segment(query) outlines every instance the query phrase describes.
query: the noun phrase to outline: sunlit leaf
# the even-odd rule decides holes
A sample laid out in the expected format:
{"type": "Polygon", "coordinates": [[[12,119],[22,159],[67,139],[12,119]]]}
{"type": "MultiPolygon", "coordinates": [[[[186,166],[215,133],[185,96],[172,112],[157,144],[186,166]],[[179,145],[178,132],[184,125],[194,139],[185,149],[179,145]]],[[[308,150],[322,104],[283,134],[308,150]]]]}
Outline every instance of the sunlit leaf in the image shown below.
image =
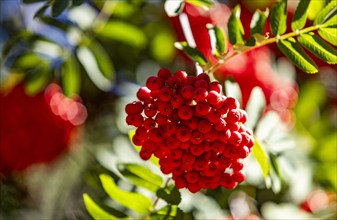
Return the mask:
{"type": "Polygon", "coordinates": [[[57,0],[52,2],[52,16],[55,17],[59,16],[67,7],[69,5],[69,1],[57,0]]]}
{"type": "Polygon", "coordinates": [[[337,46],[337,26],[333,28],[320,28],[318,31],[319,35],[324,39],[330,43],[336,46],[337,46]]]}
{"type": "Polygon", "coordinates": [[[277,41],[277,45],[278,47],[286,57],[288,57],[290,61],[294,63],[296,66],[302,70],[307,73],[314,73],[318,72],[318,68],[314,61],[306,54],[302,47],[298,44],[294,38],[287,38],[289,39],[277,41]]]}
{"type": "Polygon", "coordinates": [[[164,7],[166,14],[170,17],[174,17],[180,14],[183,10],[185,5],[185,1],[183,0],[176,0],[174,1],[165,1],[164,7]]]}
{"type": "Polygon", "coordinates": [[[28,95],[32,95],[32,96],[43,90],[48,83],[50,78],[50,74],[49,69],[45,66],[41,66],[41,67],[35,70],[34,73],[29,75],[25,80],[26,81],[25,86],[25,91],[28,95]]]}
{"type": "Polygon", "coordinates": [[[174,44],[177,49],[182,50],[192,59],[200,65],[202,65],[200,66],[206,65],[207,61],[203,54],[201,53],[199,49],[191,47],[186,43],[188,42],[177,42],[174,44]]]}
{"type": "Polygon", "coordinates": [[[275,36],[285,33],[287,26],[287,0],[280,0],[279,2],[272,7],[270,19],[270,23],[272,34],[275,36]]]}
{"type": "Polygon", "coordinates": [[[143,195],[139,194],[140,193],[129,192],[122,190],[116,185],[114,179],[108,175],[104,174],[101,174],[100,177],[101,182],[104,189],[107,194],[113,199],[126,207],[138,212],[142,214],[146,214],[149,213],[152,206],[152,204],[151,200],[143,195]]]}
{"type": "Polygon", "coordinates": [[[302,29],[305,25],[307,17],[307,11],[309,7],[311,0],[301,0],[298,5],[296,9],[292,20],[291,27],[293,31],[297,30],[298,29],[302,29]]]}
{"type": "Polygon", "coordinates": [[[329,17],[331,15],[337,11],[337,1],[333,0],[331,2],[321,10],[314,21],[314,25],[319,24],[321,24],[325,22],[329,17]]]}
{"type": "Polygon", "coordinates": [[[259,164],[264,177],[266,178],[268,176],[270,169],[270,165],[268,156],[264,149],[264,148],[259,141],[255,138],[255,143],[252,149],[252,153],[255,158],[259,164]]]}
{"type": "Polygon", "coordinates": [[[103,91],[108,91],[111,87],[112,84],[110,80],[107,79],[101,71],[98,65],[96,58],[90,50],[86,47],[81,46],[77,51],[77,56],[80,62],[86,71],[87,74],[91,80],[97,87],[103,91]]]}
{"type": "Polygon", "coordinates": [[[313,0],[315,1],[311,1],[307,12],[308,19],[313,20],[317,17],[318,13],[321,11],[325,4],[325,1],[317,1],[313,0]]]}
{"type": "Polygon", "coordinates": [[[157,196],[165,201],[169,204],[175,205],[179,205],[181,201],[181,195],[179,191],[174,185],[171,185],[164,188],[159,189],[157,192],[157,196]]]}
{"type": "Polygon", "coordinates": [[[187,2],[195,5],[199,7],[202,6],[211,7],[213,5],[213,1],[209,0],[186,0],[187,2]]]}
{"type": "Polygon", "coordinates": [[[336,29],[337,23],[337,14],[336,14],[334,15],[330,18],[324,23],[324,26],[329,27],[334,26],[336,27],[334,27],[337,32],[337,27],[336,29]]]}
{"type": "Polygon", "coordinates": [[[216,48],[219,54],[223,54],[227,52],[228,48],[227,47],[227,42],[226,35],[224,33],[222,29],[215,25],[214,30],[216,42],[216,48]]]}
{"type": "Polygon", "coordinates": [[[75,59],[75,58],[71,56],[70,58],[65,61],[62,70],[63,73],[62,78],[63,88],[65,95],[71,97],[75,95],[78,95],[80,90],[81,79],[79,67],[78,63],[75,59]]]}
{"type": "Polygon", "coordinates": [[[182,219],[183,212],[178,206],[174,205],[168,205],[166,206],[165,206],[156,212],[151,214],[151,219],[159,220],[170,219],[182,219]]]}
{"type": "Polygon", "coordinates": [[[176,39],[171,30],[165,29],[161,29],[163,30],[158,31],[151,42],[151,52],[153,56],[157,61],[167,63],[171,61],[172,61],[173,57],[175,56],[176,50],[174,47],[174,43],[176,39]]]}
{"type": "Polygon", "coordinates": [[[266,11],[262,11],[258,10],[254,12],[250,25],[250,35],[252,36],[257,33],[263,35],[264,33],[265,28],[265,24],[269,14],[269,11],[267,7],[266,11]]]}
{"type": "Polygon", "coordinates": [[[158,190],[161,186],[163,182],[162,177],[154,173],[149,169],[143,166],[136,164],[123,164],[121,167],[121,171],[122,175],[131,181],[131,182],[138,186],[146,188],[154,192],[158,190]]]}
{"type": "Polygon", "coordinates": [[[147,39],[143,31],[138,27],[129,23],[120,21],[109,21],[109,22],[105,24],[103,28],[97,30],[97,34],[104,37],[123,43],[131,46],[137,48],[141,49],[145,47],[147,43],[147,39]]]}
{"type": "Polygon", "coordinates": [[[112,61],[107,52],[97,41],[91,40],[90,45],[89,43],[88,47],[94,56],[98,66],[104,76],[112,82],[114,81],[115,76],[115,72],[114,67],[112,61]]]}
{"type": "Polygon", "coordinates": [[[228,37],[230,42],[234,45],[239,44],[243,44],[244,42],[243,35],[244,37],[244,31],[240,18],[241,10],[240,5],[236,5],[238,6],[235,6],[230,17],[228,21],[228,37]]]}
{"type": "Polygon", "coordinates": [[[264,110],[266,106],[266,102],[264,94],[261,88],[259,87],[254,87],[252,90],[251,94],[246,107],[247,114],[249,115],[248,120],[246,125],[250,128],[254,130],[260,117],[261,117],[262,113],[264,110]]]}
{"type": "Polygon", "coordinates": [[[312,33],[305,34],[301,34],[298,38],[299,43],[316,56],[322,60],[330,64],[336,64],[337,62],[337,50],[335,49],[319,37],[313,33],[311,32],[312,33]]]}
{"type": "Polygon", "coordinates": [[[83,194],[84,203],[86,207],[87,210],[93,219],[98,220],[104,219],[107,220],[113,220],[118,219],[118,218],[114,216],[107,212],[98,205],[95,202],[89,195],[85,194],[83,194]]]}

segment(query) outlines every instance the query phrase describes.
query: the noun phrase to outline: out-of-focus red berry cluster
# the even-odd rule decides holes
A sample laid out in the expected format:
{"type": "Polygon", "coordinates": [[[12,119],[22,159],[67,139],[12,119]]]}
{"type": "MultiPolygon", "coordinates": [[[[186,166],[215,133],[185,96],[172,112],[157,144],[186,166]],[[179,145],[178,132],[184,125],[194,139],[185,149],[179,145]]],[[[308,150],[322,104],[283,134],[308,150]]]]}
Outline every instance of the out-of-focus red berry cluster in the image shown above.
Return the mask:
{"type": "Polygon", "coordinates": [[[50,162],[58,156],[68,148],[72,139],[77,132],[77,127],[85,122],[87,114],[86,109],[81,102],[65,97],[57,84],[50,84],[44,91],[32,96],[26,95],[23,84],[19,84],[9,92],[0,93],[0,173],[9,173],[15,171],[21,171],[33,164],[50,162]]]}
{"type": "Polygon", "coordinates": [[[184,71],[177,71],[172,76],[170,70],[164,68],[159,71],[157,76],[152,76],[147,79],[146,87],[141,87],[137,93],[138,101],[127,104],[125,110],[127,114],[126,121],[129,125],[137,127],[135,134],[132,139],[134,145],[141,146],[140,155],[142,159],[147,160],[153,155],[158,158],[161,170],[165,174],[171,174],[178,188],[187,188],[194,193],[204,188],[216,188],[221,185],[227,188],[232,189],[245,179],[243,160],[249,154],[254,143],[252,131],[244,125],[247,119],[247,115],[245,111],[239,108],[239,103],[236,99],[222,95],[222,86],[217,82],[210,82],[209,76],[204,73],[197,76],[188,76],[184,71]]]}

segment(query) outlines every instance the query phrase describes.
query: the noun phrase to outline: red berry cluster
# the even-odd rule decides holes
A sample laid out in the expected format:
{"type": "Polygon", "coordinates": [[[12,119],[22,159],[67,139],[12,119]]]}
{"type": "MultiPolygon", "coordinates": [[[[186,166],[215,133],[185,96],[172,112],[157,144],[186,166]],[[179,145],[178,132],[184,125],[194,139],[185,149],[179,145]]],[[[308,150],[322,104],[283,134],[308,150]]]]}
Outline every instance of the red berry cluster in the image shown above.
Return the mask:
{"type": "Polygon", "coordinates": [[[222,87],[218,82],[210,82],[209,76],[203,73],[197,76],[188,76],[184,71],[177,71],[172,75],[168,69],[164,68],[159,71],[157,76],[152,76],[147,79],[146,86],[139,89],[136,96],[139,100],[126,105],[125,110],[127,114],[126,121],[129,125],[137,127],[135,134],[132,139],[134,145],[141,146],[140,155],[142,159],[147,160],[153,155],[158,158],[161,170],[165,174],[172,173],[172,177],[175,181],[176,187],[181,188],[187,187],[192,193],[204,188],[216,188],[221,185],[227,188],[232,189],[245,179],[245,175],[243,171],[243,159],[248,156],[254,143],[252,132],[244,124],[248,118],[245,111],[239,108],[239,102],[234,98],[221,95],[222,87]]]}

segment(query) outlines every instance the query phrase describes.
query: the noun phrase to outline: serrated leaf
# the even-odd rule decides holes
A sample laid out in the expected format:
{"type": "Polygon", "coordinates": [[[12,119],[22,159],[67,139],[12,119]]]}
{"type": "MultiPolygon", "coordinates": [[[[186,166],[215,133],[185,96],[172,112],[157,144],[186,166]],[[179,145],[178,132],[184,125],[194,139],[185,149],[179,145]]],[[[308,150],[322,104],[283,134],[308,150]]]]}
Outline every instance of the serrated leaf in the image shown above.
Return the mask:
{"type": "Polygon", "coordinates": [[[177,42],[174,44],[177,49],[182,50],[186,53],[189,57],[200,65],[202,66],[206,65],[207,61],[203,54],[201,53],[199,49],[191,47],[186,43],[188,42],[177,42]]]}
{"type": "MultiPolygon", "coordinates": [[[[140,146],[137,146],[133,144],[132,139],[135,134],[135,130],[131,130],[131,132],[130,130],[128,134],[129,138],[129,139],[132,145],[138,153],[140,150],[140,146]]],[[[152,155],[150,159],[148,160],[150,161],[155,165],[158,167],[159,167],[159,159],[153,155],[152,155]]]]}
{"type": "Polygon", "coordinates": [[[115,75],[115,70],[111,60],[108,54],[104,48],[96,41],[92,40],[88,47],[92,53],[94,55],[98,66],[104,76],[111,81],[114,81],[115,75]]]}
{"type": "Polygon", "coordinates": [[[259,141],[255,137],[255,143],[252,149],[252,153],[255,158],[259,164],[264,177],[267,178],[268,175],[270,170],[270,165],[268,156],[264,149],[264,148],[259,141]]]}
{"type": "Polygon", "coordinates": [[[63,66],[62,69],[63,74],[62,75],[62,79],[63,89],[66,96],[71,97],[75,95],[78,95],[80,90],[81,79],[79,67],[78,63],[75,59],[75,58],[71,56],[70,58],[65,61],[63,66]]]}
{"type": "Polygon", "coordinates": [[[149,213],[152,206],[152,204],[151,200],[143,195],[139,194],[140,193],[129,192],[122,190],[116,185],[114,179],[108,175],[104,174],[101,174],[100,177],[101,182],[105,192],[109,195],[109,197],[113,199],[124,206],[142,214],[145,214],[149,213]]]}
{"type": "Polygon", "coordinates": [[[53,0],[51,11],[53,13],[51,13],[53,17],[57,17],[58,16],[66,9],[69,4],[69,1],[67,0],[68,1],[60,0],[55,0],[54,2],[53,0]]]}
{"type": "Polygon", "coordinates": [[[261,117],[262,113],[265,109],[266,105],[266,100],[263,92],[261,88],[259,87],[254,87],[251,92],[246,108],[247,114],[249,115],[247,123],[246,122],[247,127],[252,128],[250,129],[254,130],[260,117],[261,117]]]}
{"type": "Polygon", "coordinates": [[[214,29],[215,38],[216,42],[216,48],[219,54],[223,55],[223,54],[227,53],[228,48],[227,45],[227,40],[225,35],[222,29],[217,26],[216,26],[212,29],[214,29]]]}
{"type": "Polygon", "coordinates": [[[318,31],[319,35],[324,39],[330,43],[336,46],[337,46],[337,27],[333,28],[320,28],[318,31]]]}
{"type": "Polygon", "coordinates": [[[324,25],[325,27],[336,26],[337,24],[337,14],[334,15],[325,22],[324,25]]]}
{"type": "Polygon", "coordinates": [[[181,201],[181,195],[179,191],[174,185],[171,185],[164,188],[159,189],[156,194],[157,196],[165,201],[169,204],[175,205],[179,205],[181,201]]]}
{"type": "Polygon", "coordinates": [[[79,6],[84,3],[85,0],[72,0],[72,5],[75,6],[79,6]]]}
{"type": "Polygon", "coordinates": [[[319,37],[313,33],[312,32],[308,34],[301,34],[298,38],[299,43],[303,46],[313,54],[322,60],[328,63],[329,64],[336,64],[337,62],[337,50],[335,49],[319,37]]]}
{"type": "Polygon", "coordinates": [[[112,220],[119,219],[107,212],[103,209],[87,194],[83,194],[84,203],[86,207],[87,210],[93,219],[97,220],[104,219],[108,220],[112,220]]]}
{"type": "Polygon", "coordinates": [[[250,25],[250,35],[252,36],[257,33],[263,35],[264,33],[265,28],[265,24],[269,14],[269,11],[267,7],[266,11],[262,11],[258,10],[254,12],[250,25]]]}
{"type": "Polygon", "coordinates": [[[272,34],[275,36],[285,33],[287,26],[287,0],[280,0],[279,2],[272,7],[270,19],[270,23],[272,34]]]}
{"type": "Polygon", "coordinates": [[[292,20],[291,27],[293,31],[296,31],[298,29],[302,29],[305,25],[307,18],[307,11],[309,7],[309,5],[311,1],[309,0],[301,0],[298,5],[296,9],[292,20]]]}
{"type": "Polygon", "coordinates": [[[43,6],[35,13],[34,18],[35,18],[39,17],[44,16],[45,11],[49,8],[49,5],[48,4],[43,6]]]}
{"type": "Polygon", "coordinates": [[[321,24],[325,22],[329,17],[331,15],[337,11],[337,1],[333,0],[332,0],[328,5],[323,8],[317,16],[315,20],[314,21],[314,25],[321,24]]]}
{"type": "Polygon", "coordinates": [[[121,168],[121,173],[128,179],[133,183],[138,186],[146,188],[150,190],[151,191],[156,192],[161,186],[163,182],[163,179],[158,175],[154,173],[149,169],[143,166],[136,164],[123,164],[121,168]]]}
{"type": "Polygon", "coordinates": [[[285,40],[279,40],[277,43],[278,48],[280,49],[285,56],[299,68],[305,72],[308,73],[314,73],[318,72],[318,68],[316,64],[305,52],[302,47],[298,44],[294,38],[289,38],[285,40]]]}
{"type": "Polygon", "coordinates": [[[143,49],[146,45],[147,43],[147,39],[145,34],[142,29],[132,24],[126,22],[118,21],[110,21],[104,25],[105,26],[101,28],[97,30],[96,30],[98,35],[126,44],[139,49],[143,49]]]}
{"type": "Polygon", "coordinates": [[[228,25],[228,36],[229,40],[233,45],[240,44],[244,44],[244,29],[241,22],[240,18],[241,10],[240,5],[236,5],[238,6],[235,6],[230,17],[229,16],[228,25]]]}
{"type": "Polygon", "coordinates": [[[91,80],[97,87],[103,91],[107,91],[111,88],[112,82],[106,78],[99,68],[96,58],[90,50],[86,47],[81,46],[77,51],[77,56],[80,62],[86,71],[87,74],[91,80]]]}

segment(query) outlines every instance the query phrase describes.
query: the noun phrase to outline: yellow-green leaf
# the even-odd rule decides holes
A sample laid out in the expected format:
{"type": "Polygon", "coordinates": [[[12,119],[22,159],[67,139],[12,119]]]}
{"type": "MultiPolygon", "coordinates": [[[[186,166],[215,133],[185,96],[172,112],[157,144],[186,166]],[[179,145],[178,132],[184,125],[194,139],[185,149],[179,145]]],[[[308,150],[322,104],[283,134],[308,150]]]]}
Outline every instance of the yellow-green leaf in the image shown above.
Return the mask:
{"type": "Polygon", "coordinates": [[[314,21],[314,25],[321,24],[325,22],[329,17],[331,15],[335,12],[337,11],[337,2],[336,0],[332,0],[328,5],[323,8],[317,16],[315,20],[314,21]]]}
{"type": "Polygon", "coordinates": [[[238,6],[235,6],[230,17],[228,21],[228,36],[229,40],[233,45],[240,44],[244,44],[244,37],[243,39],[244,33],[244,29],[240,19],[241,10],[240,5],[236,5],[238,6]]]}
{"type": "Polygon", "coordinates": [[[296,66],[302,70],[307,73],[314,73],[318,72],[318,68],[316,64],[305,52],[302,47],[298,44],[294,38],[289,38],[285,40],[279,40],[277,43],[278,48],[282,51],[283,54],[288,57],[290,61],[294,63],[296,66]]]}
{"type": "Polygon", "coordinates": [[[71,56],[65,61],[62,69],[63,71],[62,81],[63,83],[63,88],[65,95],[71,97],[77,94],[79,94],[80,88],[80,83],[81,78],[80,73],[78,62],[71,56]]]}
{"type": "Polygon", "coordinates": [[[335,49],[319,37],[313,33],[311,32],[312,33],[305,34],[301,34],[298,38],[299,43],[316,56],[322,60],[330,64],[336,64],[337,62],[337,50],[335,49]]]}
{"type": "Polygon", "coordinates": [[[132,192],[128,192],[120,189],[116,184],[113,178],[106,174],[101,174],[100,177],[101,182],[105,192],[109,195],[109,197],[113,199],[124,206],[142,214],[147,214],[149,213],[152,206],[152,203],[150,199],[138,193],[132,192]]]}
{"type": "Polygon", "coordinates": [[[194,48],[189,46],[187,43],[188,42],[177,42],[174,44],[177,49],[182,50],[186,53],[189,57],[200,65],[202,66],[206,65],[207,61],[203,54],[202,54],[198,48],[194,48]]]}
{"type": "Polygon", "coordinates": [[[257,33],[263,35],[264,33],[265,27],[265,23],[269,14],[269,11],[267,7],[266,11],[262,11],[258,10],[256,11],[255,12],[252,18],[250,25],[250,35],[252,36],[257,33]]]}
{"type": "Polygon", "coordinates": [[[275,36],[285,33],[287,26],[287,0],[280,0],[279,2],[272,7],[270,19],[270,23],[272,34],[275,36]]]}
{"type": "Polygon", "coordinates": [[[320,28],[318,31],[319,35],[324,39],[330,43],[336,46],[337,46],[337,27],[333,27],[335,28],[320,28]]]}
{"type": "Polygon", "coordinates": [[[88,194],[83,194],[83,197],[86,208],[89,213],[93,219],[98,220],[104,219],[105,220],[112,220],[119,219],[107,212],[103,209],[97,204],[95,202],[88,194]]]}
{"type": "Polygon", "coordinates": [[[291,27],[293,31],[297,30],[298,29],[302,29],[305,25],[307,17],[307,11],[309,7],[309,5],[311,1],[309,0],[301,0],[298,5],[296,9],[292,20],[291,27]]]}
{"type": "Polygon", "coordinates": [[[255,137],[255,143],[252,149],[252,153],[255,158],[259,164],[264,177],[267,178],[267,177],[269,173],[270,168],[270,164],[268,156],[260,142],[255,137]]]}

